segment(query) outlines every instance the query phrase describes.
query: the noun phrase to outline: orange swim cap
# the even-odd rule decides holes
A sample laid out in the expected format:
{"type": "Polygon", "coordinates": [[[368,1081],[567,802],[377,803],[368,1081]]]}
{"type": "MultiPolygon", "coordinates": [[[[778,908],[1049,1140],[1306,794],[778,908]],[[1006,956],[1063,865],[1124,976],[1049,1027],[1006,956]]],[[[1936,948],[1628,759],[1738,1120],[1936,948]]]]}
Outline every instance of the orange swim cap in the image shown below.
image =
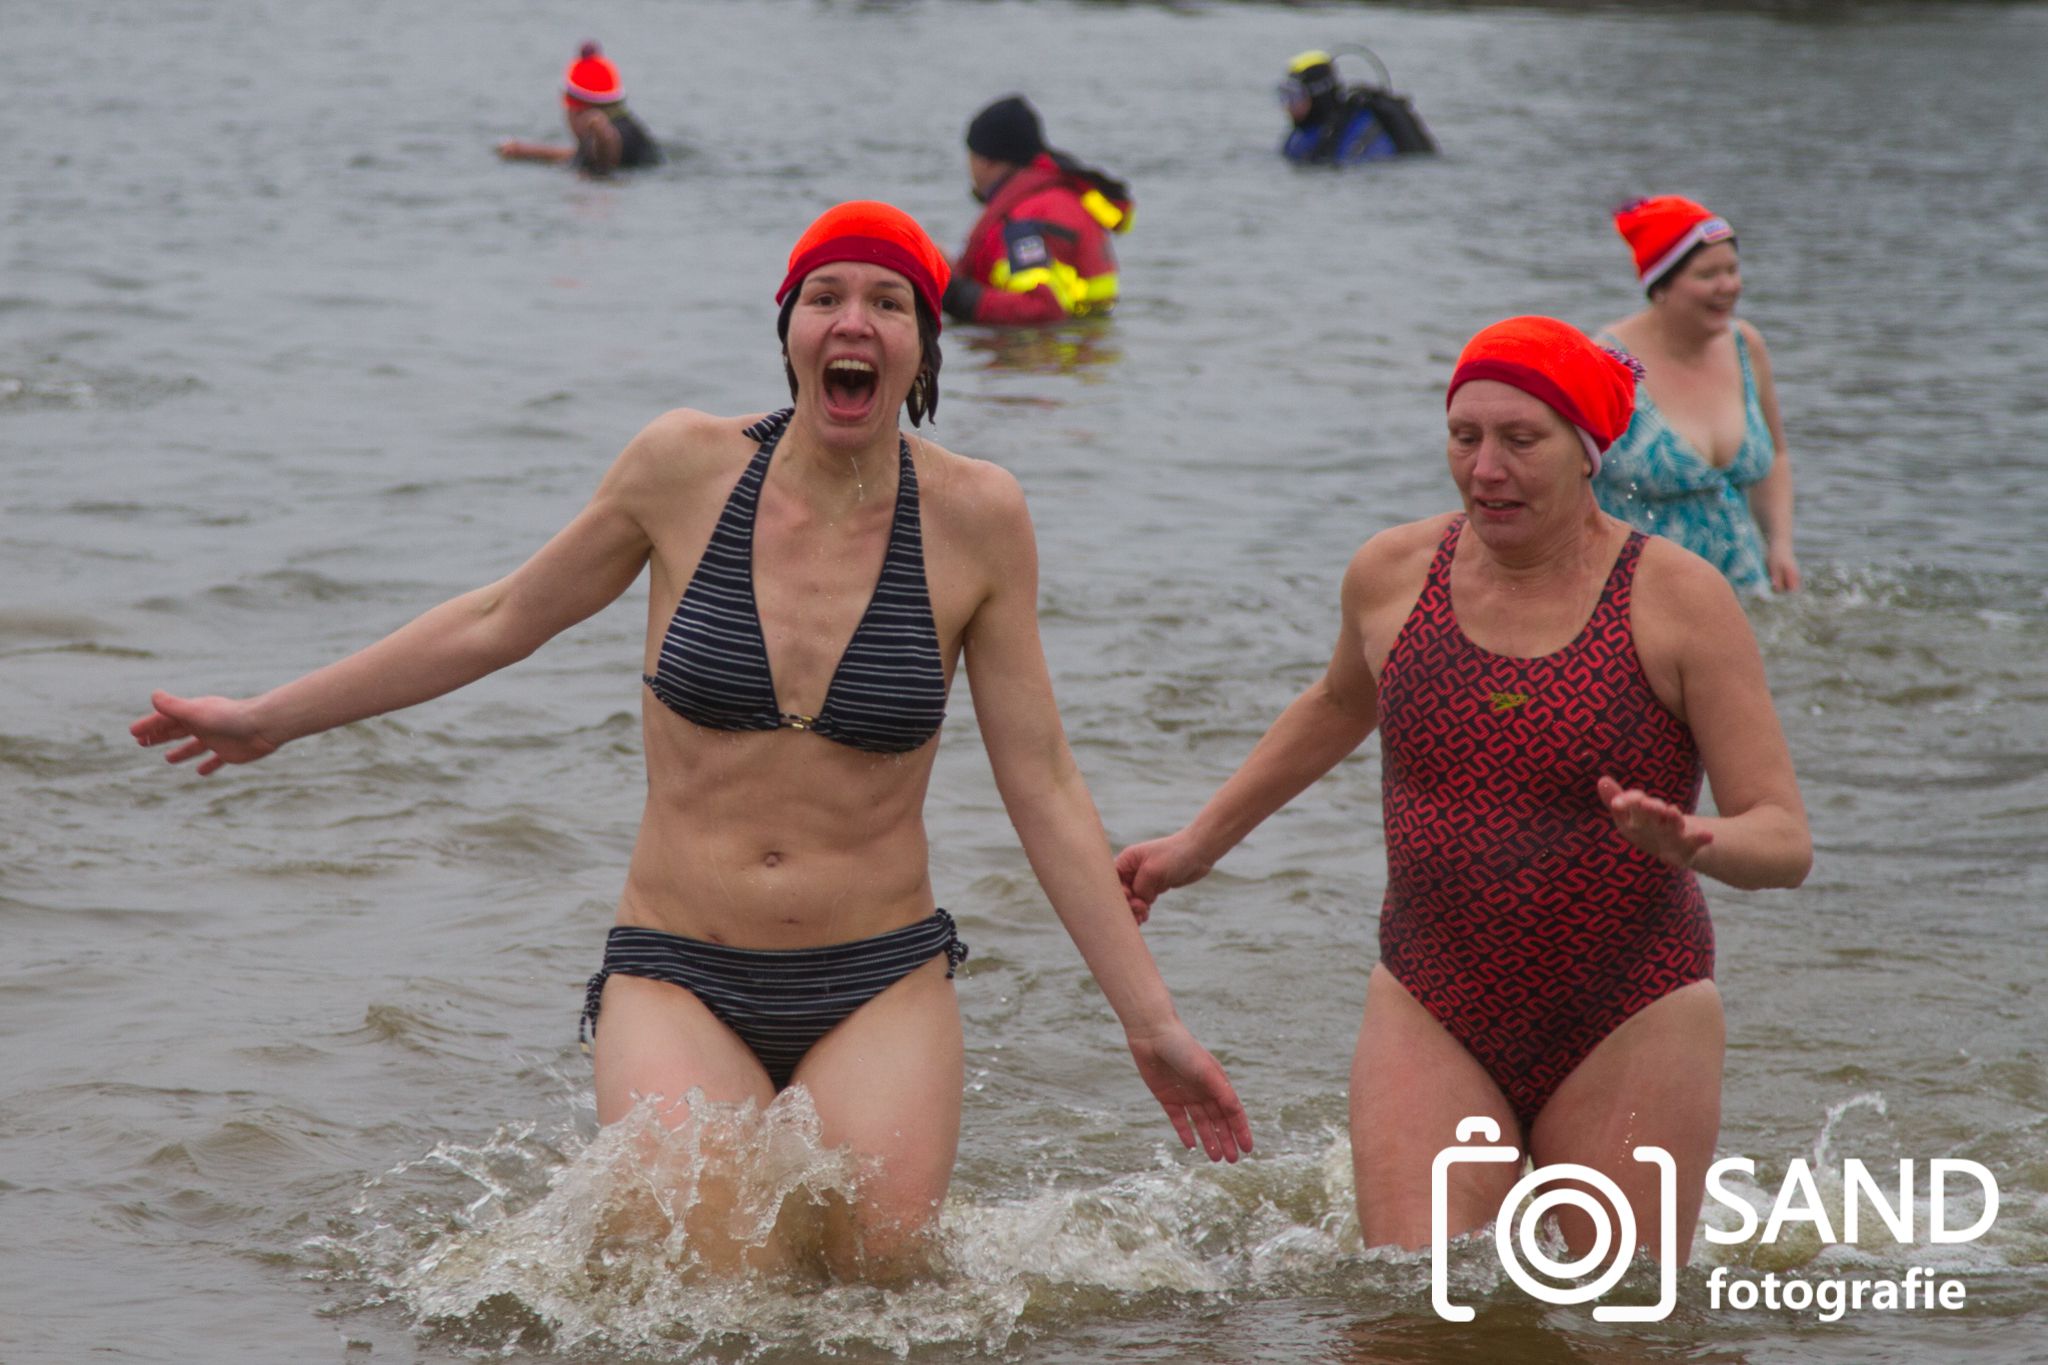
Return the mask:
{"type": "Polygon", "coordinates": [[[912,216],[886,203],[865,200],[844,202],[822,213],[797,241],[790,255],[786,275],[774,298],[779,305],[816,267],[833,262],[852,261],[878,264],[903,275],[929,309],[935,324],[943,320],[941,301],[951,276],[944,256],[912,216]]]}
{"type": "Polygon", "coordinates": [[[1558,412],[1580,433],[1597,475],[1602,454],[1625,432],[1634,413],[1638,364],[1616,352],[1598,345],[1573,326],[1544,316],[1522,316],[1496,323],[1476,333],[1461,353],[1446,395],[1446,407],[1460,386],[1474,380],[1495,380],[1529,393],[1558,412]]]}

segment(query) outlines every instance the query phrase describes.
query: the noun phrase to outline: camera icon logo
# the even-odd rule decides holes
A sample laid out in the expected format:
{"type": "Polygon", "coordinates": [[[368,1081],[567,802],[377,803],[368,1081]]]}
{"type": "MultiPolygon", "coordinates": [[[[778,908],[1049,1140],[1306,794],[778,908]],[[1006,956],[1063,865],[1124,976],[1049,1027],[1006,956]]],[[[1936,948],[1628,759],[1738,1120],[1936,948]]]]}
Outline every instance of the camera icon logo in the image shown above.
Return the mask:
{"type": "MultiPolygon", "coordinates": [[[[1576,1162],[1533,1167],[1521,1176],[1502,1201],[1494,1226],[1496,1246],[1503,1268],[1518,1287],[1538,1301],[1556,1305],[1581,1304],[1607,1293],[1628,1270],[1638,1245],[1634,1212],[1618,1185],[1606,1174],[1576,1162]],[[1593,1222],[1594,1244],[1583,1256],[1567,1261],[1554,1258],[1540,1243],[1544,1216],[1560,1206],[1578,1209],[1593,1222]],[[1547,1284],[1534,1277],[1530,1265],[1552,1280],[1580,1283],[1547,1284]]],[[[1448,1282],[1447,1179],[1450,1166],[1460,1163],[1521,1163],[1522,1153],[1511,1145],[1460,1145],[1441,1149],[1432,1162],[1432,1299],[1436,1313],[1447,1321],[1470,1322],[1476,1310],[1450,1302],[1448,1282]]],[[[1676,1176],[1674,1158],[1660,1146],[1637,1146],[1632,1158],[1658,1167],[1661,1222],[1658,1301],[1648,1305],[1593,1307],[1593,1318],[1603,1322],[1654,1322],[1668,1317],[1675,1306],[1677,1273],[1675,1250],[1676,1176]]],[[[1500,1143],[1500,1126],[1490,1118],[1475,1115],[1461,1120],[1455,1129],[1457,1143],[1500,1143]]]]}

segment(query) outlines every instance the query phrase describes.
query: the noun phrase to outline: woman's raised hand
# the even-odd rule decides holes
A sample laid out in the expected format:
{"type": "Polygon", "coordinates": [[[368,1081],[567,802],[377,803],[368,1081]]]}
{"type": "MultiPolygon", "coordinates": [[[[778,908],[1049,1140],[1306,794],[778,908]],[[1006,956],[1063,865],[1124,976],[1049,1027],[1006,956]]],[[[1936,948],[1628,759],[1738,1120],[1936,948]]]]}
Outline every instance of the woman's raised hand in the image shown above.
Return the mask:
{"type": "Polygon", "coordinates": [[[1690,869],[1701,851],[1714,840],[1712,831],[1697,817],[1638,789],[1625,789],[1611,776],[1598,779],[1597,791],[1622,835],[1634,846],[1673,866],[1690,869]]]}
{"type": "Polygon", "coordinates": [[[250,701],[213,696],[186,699],[160,690],[152,693],[152,711],[131,724],[130,732],[142,746],[149,747],[175,740],[187,741],[166,753],[166,760],[178,764],[206,754],[197,770],[200,775],[209,775],[224,765],[253,762],[275,752],[280,744],[258,733],[250,701]]]}

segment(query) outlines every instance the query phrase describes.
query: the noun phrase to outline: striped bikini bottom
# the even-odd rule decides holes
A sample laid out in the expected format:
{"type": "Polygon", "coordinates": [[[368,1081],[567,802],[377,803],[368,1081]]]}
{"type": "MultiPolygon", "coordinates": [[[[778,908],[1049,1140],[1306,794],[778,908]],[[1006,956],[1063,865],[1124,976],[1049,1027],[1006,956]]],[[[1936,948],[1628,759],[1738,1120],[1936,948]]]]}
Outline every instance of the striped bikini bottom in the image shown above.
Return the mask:
{"type": "Polygon", "coordinates": [[[692,993],[754,1053],[778,1091],[787,1086],[798,1063],[821,1037],[861,1006],[941,952],[946,954],[948,979],[969,954],[949,913],[939,908],[930,918],[874,937],[816,948],[765,950],[732,948],[642,927],[616,926],[609,933],[602,968],[588,982],[580,1032],[594,1038],[604,984],[611,974],[622,974],[676,985],[692,993]]]}

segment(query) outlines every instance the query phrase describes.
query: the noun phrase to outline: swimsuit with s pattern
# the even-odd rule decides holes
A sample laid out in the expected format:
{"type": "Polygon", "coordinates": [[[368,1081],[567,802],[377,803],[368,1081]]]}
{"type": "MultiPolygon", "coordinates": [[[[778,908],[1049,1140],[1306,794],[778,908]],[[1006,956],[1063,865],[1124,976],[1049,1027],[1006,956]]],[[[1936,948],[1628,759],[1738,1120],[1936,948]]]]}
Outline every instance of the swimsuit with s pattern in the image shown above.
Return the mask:
{"type": "Polygon", "coordinates": [[[1692,734],[1658,699],[1638,660],[1630,620],[1633,581],[1645,537],[1634,531],[1619,551],[1590,620],[1566,647],[1537,659],[1495,655],[1470,642],[1452,605],[1450,567],[1466,519],[1451,522],[1434,556],[1424,588],[1383,666],[1379,687],[1388,880],[1380,927],[1381,959],[1396,979],[1478,1060],[1511,1103],[1526,1132],[1561,1083],[1611,1032],[1635,1012],[1685,985],[1713,977],[1713,930],[1695,876],[1636,848],[1621,835],[1595,788],[1603,774],[1692,812],[1704,772],[1692,734]]]}

